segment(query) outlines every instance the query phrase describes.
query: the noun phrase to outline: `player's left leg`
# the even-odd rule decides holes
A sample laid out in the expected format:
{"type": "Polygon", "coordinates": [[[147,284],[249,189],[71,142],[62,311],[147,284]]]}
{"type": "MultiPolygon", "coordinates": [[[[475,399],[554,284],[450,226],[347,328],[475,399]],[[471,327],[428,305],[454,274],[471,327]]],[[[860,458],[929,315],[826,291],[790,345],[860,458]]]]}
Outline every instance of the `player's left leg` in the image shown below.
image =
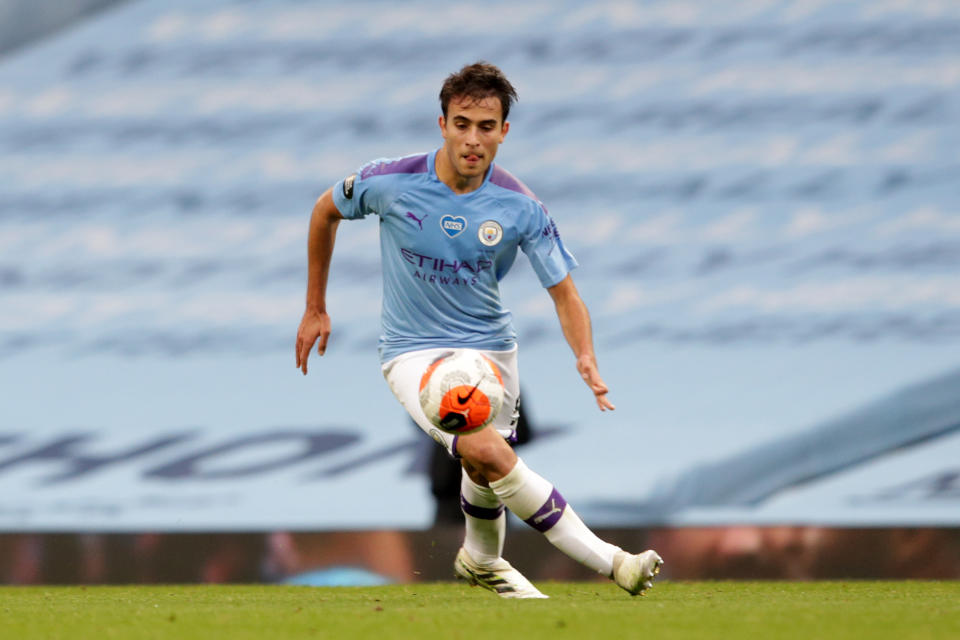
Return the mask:
{"type": "Polygon", "coordinates": [[[651,549],[639,554],[631,554],[601,539],[590,530],[551,483],[527,467],[521,459],[517,458],[513,468],[499,479],[490,481],[490,487],[512,512],[529,525],[544,534],[551,543],[570,557],[610,578],[632,595],[641,595],[650,588],[663,563],[659,555],[651,549]]]}
{"type": "Polygon", "coordinates": [[[639,554],[630,554],[596,536],[584,523],[552,484],[527,466],[495,433],[486,430],[459,438],[457,445],[466,469],[472,473],[474,482],[486,481],[494,492],[513,513],[544,535],[553,544],[570,557],[606,576],[633,595],[641,594],[650,587],[662,564],[662,559],[655,551],[649,550],[639,554]]]}
{"type": "MultiPolygon", "coordinates": [[[[553,544],[570,557],[613,579],[617,584],[633,595],[640,594],[651,585],[663,562],[660,556],[651,550],[638,554],[630,554],[596,536],[585,524],[551,483],[527,467],[494,431],[487,429],[460,438],[454,445],[464,460],[464,467],[475,483],[487,485],[513,513],[544,535],[553,544]]],[[[517,350],[507,352],[484,352],[498,366],[506,384],[508,380],[519,390],[519,380],[517,350]]],[[[498,415],[498,420],[512,418],[498,415]]]]}

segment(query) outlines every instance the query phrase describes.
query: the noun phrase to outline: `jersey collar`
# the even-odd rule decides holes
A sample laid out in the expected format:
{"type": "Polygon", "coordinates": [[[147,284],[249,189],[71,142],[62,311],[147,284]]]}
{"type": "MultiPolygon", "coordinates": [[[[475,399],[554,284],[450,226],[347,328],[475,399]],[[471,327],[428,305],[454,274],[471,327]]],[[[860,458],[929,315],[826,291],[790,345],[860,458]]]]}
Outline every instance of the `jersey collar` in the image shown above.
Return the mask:
{"type": "Polygon", "coordinates": [[[455,192],[447,185],[440,180],[436,173],[435,166],[435,159],[437,154],[442,148],[437,148],[427,155],[427,167],[429,176],[433,181],[438,183],[452,195],[459,198],[466,198],[471,197],[484,190],[490,180],[490,178],[494,171],[496,165],[492,162],[487,171],[482,184],[475,190],[465,194],[459,194],[455,192]]]}

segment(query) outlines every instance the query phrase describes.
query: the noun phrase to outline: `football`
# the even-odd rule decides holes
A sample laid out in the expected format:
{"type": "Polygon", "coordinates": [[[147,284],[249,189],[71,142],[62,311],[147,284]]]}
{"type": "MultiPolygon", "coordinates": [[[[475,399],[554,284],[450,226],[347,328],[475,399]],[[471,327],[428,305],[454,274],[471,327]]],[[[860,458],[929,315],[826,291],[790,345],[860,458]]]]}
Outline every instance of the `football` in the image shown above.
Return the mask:
{"type": "Polygon", "coordinates": [[[424,412],[433,425],[448,433],[464,435],[478,431],[493,421],[502,406],[504,394],[502,376],[494,363],[478,351],[470,349],[457,349],[444,353],[430,364],[421,378],[419,398],[424,412]]]}

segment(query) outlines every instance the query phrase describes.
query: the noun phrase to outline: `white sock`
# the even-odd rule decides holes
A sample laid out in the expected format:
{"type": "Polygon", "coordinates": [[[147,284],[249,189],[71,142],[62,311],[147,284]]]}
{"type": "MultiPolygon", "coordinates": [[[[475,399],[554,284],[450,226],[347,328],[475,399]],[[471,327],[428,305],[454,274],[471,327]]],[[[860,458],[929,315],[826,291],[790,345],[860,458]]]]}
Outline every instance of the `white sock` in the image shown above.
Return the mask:
{"type": "Polygon", "coordinates": [[[567,555],[606,576],[612,575],[614,555],[619,548],[600,539],[586,526],[551,483],[531,470],[519,458],[516,465],[504,478],[490,483],[490,487],[514,514],[545,535],[548,540],[567,555]]]}
{"type": "Polygon", "coordinates": [[[474,483],[464,470],[462,474],[460,500],[466,523],[466,532],[463,546],[473,559],[482,566],[492,565],[501,557],[506,529],[506,518],[503,504],[492,489],[474,483]]]}

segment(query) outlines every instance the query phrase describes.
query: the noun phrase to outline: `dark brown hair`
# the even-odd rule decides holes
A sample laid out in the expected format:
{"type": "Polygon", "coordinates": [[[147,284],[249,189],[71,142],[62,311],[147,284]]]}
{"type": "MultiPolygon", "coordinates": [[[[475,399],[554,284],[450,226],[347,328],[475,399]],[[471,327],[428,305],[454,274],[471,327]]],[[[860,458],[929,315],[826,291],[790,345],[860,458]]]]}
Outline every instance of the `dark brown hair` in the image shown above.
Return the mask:
{"type": "Polygon", "coordinates": [[[447,77],[444,83],[439,96],[443,115],[447,116],[448,106],[452,98],[466,97],[478,100],[490,97],[498,97],[502,107],[502,121],[506,121],[513,101],[519,99],[515,89],[500,69],[494,65],[481,61],[463,67],[463,68],[447,77]]]}

